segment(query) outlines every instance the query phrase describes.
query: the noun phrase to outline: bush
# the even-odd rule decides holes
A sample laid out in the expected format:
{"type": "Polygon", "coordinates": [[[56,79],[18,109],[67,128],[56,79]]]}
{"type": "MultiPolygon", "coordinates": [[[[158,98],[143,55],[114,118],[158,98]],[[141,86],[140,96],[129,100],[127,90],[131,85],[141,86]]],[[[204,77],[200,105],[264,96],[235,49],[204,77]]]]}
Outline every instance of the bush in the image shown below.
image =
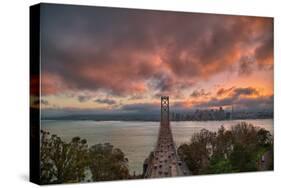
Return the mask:
{"type": "MultiPolygon", "coordinates": [[[[272,136],[269,131],[254,126],[243,122],[234,126],[227,132],[223,126],[216,132],[212,132],[204,129],[199,132],[194,134],[189,144],[182,144],[178,149],[179,156],[187,165],[193,174],[205,174],[222,173],[239,172],[254,171],[262,169],[259,163],[261,156],[268,152],[272,152],[267,156],[273,156],[273,141],[272,136]]],[[[273,166],[273,160],[268,160],[267,163],[272,163],[272,164],[267,164],[268,168],[265,170],[271,170],[273,166]]]]}

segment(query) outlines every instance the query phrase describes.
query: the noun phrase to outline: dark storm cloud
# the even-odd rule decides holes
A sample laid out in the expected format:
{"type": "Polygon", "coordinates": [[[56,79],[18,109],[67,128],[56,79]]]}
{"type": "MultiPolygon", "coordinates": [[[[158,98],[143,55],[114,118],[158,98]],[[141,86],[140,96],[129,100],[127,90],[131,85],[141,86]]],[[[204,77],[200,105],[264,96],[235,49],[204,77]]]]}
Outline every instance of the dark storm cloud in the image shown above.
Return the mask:
{"type": "Polygon", "coordinates": [[[247,96],[259,95],[259,91],[255,88],[251,87],[247,87],[241,88],[229,87],[231,88],[221,88],[216,92],[218,93],[216,93],[218,97],[222,96],[226,96],[236,98],[242,96],[240,95],[247,96]]]}
{"type": "Polygon", "coordinates": [[[139,103],[135,104],[129,104],[125,105],[120,109],[123,111],[132,111],[141,113],[148,112],[159,112],[159,106],[158,104],[146,103],[139,103]]]}
{"type": "Polygon", "coordinates": [[[159,92],[170,91],[172,90],[175,83],[174,82],[173,78],[165,75],[161,75],[161,76],[155,78],[155,89],[159,90],[159,92]]]}
{"type": "Polygon", "coordinates": [[[272,95],[270,96],[264,96],[252,98],[239,97],[239,98],[232,96],[234,97],[229,97],[220,99],[216,98],[213,98],[207,101],[201,102],[198,104],[193,106],[193,108],[204,107],[202,108],[213,107],[228,106],[235,105],[236,108],[250,110],[272,110],[273,108],[273,97],[272,95]]]}
{"type": "Polygon", "coordinates": [[[87,96],[81,95],[82,96],[78,96],[78,101],[82,103],[82,102],[86,102],[90,100],[91,98],[91,96],[87,96]]]}
{"type": "Polygon", "coordinates": [[[217,92],[217,96],[220,96],[228,94],[235,88],[233,87],[229,88],[220,88],[217,92]]]}
{"type": "Polygon", "coordinates": [[[250,110],[273,110],[273,106],[274,102],[273,99],[274,101],[273,95],[269,96],[264,96],[256,98],[248,98],[250,99],[243,98],[238,101],[237,104],[241,105],[239,106],[238,107],[250,110]]]}
{"type": "Polygon", "coordinates": [[[273,106],[273,95],[262,96],[259,91],[255,88],[251,87],[239,88],[230,87],[232,88],[223,88],[219,89],[216,96],[209,99],[208,100],[199,102],[193,105],[193,108],[198,108],[198,107],[202,108],[213,107],[228,106],[235,105],[236,108],[251,110],[258,110],[265,109],[272,110],[273,106]]]}
{"type": "Polygon", "coordinates": [[[259,95],[259,91],[255,88],[251,87],[246,87],[248,88],[235,88],[232,93],[232,96],[235,98],[240,96],[243,95],[245,96],[246,94],[246,96],[259,95]]]}
{"type": "Polygon", "coordinates": [[[96,99],[95,102],[103,104],[106,104],[111,105],[116,104],[116,101],[112,99],[96,99]]]}
{"type": "Polygon", "coordinates": [[[274,32],[273,18],[270,23],[265,19],[267,18],[261,18],[261,22],[257,25],[258,29],[262,29],[264,31],[262,35],[261,34],[257,40],[259,40],[259,44],[257,48],[255,48],[254,56],[255,56],[258,66],[263,69],[272,69],[273,67],[273,51],[274,53],[273,46],[273,30],[274,32]]]}
{"type": "MultiPolygon", "coordinates": [[[[263,68],[267,68],[272,69],[273,67],[273,63],[269,63],[273,61],[273,34],[265,36],[262,42],[259,46],[255,51],[255,57],[257,60],[259,67],[263,68]]],[[[270,31],[273,32],[273,30],[270,31]]]]}
{"type": "Polygon", "coordinates": [[[246,56],[242,56],[239,61],[239,69],[238,73],[241,75],[248,75],[252,73],[253,71],[253,66],[255,62],[254,58],[252,57],[246,56]]]}
{"type": "Polygon", "coordinates": [[[99,8],[76,6],[44,5],[42,11],[42,68],[43,74],[55,75],[49,83],[53,83],[58,76],[62,85],[54,88],[49,85],[42,86],[49,94],[62,92],[66,89],[75,90],[102,90],[114,95],[128,95],[141,94],[147,92],[151,89],[157,89],[161,92],[167,92],[171,95],[202,79],[208,78],[220,72],[227,70],[235,63],[239,61],[241,54],[254,46],[259,46],[255,51],[256,60],[260,67],[264,65],[271,65],[272,51],[272,19],[266,18],[249,17],[186,13],[103,8],[99,8]],[[147,85],[147,80],[156,80],[157,85],[147,85]],[[152,86],[156,88],[148,88],[152,86]]]}
{"type": "Polygon", "coordinates": [[[182,91],[185,89],[192,87],[194,84],[195,83],[191,80],[182,80],[171,75],[165,74],[167,75],[161,74],[163,75],[159,75],[155,76],[150,80],[149,87],[151,87],[156,91],[155,94],[155,98],[159,98],[161,96],[165,95],[169,95],[174,97],[177,98],[181,96],[182,96],[182,91]]]}
{"type": "Polygon", "coordinates": [[[207,92],[203,89],[199,90],[194,90],[190,95],[190,97],[196,98],[199,97],[205,97],[211,95],[211,93],[209,92],[207,92]]]}

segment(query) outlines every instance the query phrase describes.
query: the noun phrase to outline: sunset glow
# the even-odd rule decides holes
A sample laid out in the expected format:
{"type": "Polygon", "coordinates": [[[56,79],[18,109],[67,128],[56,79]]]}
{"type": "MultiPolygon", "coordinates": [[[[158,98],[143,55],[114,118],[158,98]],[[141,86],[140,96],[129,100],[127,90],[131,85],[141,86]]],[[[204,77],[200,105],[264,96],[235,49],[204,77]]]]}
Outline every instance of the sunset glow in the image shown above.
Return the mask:
{"type": "Polygon", "coordinates": [[[204,14],[123,9],[47,5],[42,8],[41,79],[41,103],[43,110],[61,112],[71,110],[75,113],[86,111],[91,113],[123,111],[140,111],[159,107],[159,96],[164,95],[170,95],[171,109],[191,110],[222,107],[229,110],[233,104],[238,109],[254,110],[273,109],[273,19],[269,18],[204,14]]]}

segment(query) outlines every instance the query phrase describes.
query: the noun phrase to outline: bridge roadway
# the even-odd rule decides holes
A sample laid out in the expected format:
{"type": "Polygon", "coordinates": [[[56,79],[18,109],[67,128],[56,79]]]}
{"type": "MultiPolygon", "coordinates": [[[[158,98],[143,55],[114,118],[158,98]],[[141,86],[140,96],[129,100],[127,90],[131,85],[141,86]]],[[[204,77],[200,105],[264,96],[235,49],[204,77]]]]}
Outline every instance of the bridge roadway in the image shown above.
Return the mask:
{"type": "Polygon", "coordinates": [[[154,150],[151,154],[148,160],[147,169],[145,175],[146,178],[154,178],[167,177],[182,176],[186,176],[191,174],[187,166],[181,161],[179,159],[173,139],[172,132],[170,126],[170,122],[166,120],[167,121],[161,121],[159,131],[158,138],[156,146],[154,150]]]}

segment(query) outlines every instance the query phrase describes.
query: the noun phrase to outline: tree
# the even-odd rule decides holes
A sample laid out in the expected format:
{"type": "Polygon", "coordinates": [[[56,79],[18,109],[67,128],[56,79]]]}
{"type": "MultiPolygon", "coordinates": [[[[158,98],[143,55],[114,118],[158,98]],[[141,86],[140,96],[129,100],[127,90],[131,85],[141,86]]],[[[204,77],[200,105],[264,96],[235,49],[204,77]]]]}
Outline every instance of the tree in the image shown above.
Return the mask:
{"type": "Polygon", "coordinates": [[[255,145],[258,143],[257,140],[257,134],[258,128],[253,126],[252,124],[249,124],[245,122],[242,122],[232,127],[231,130],[233,138],[233,140],[236,144],[237,143],[244,145],[243,144],[248,146],[251,145],[255,145]]]}
{"type": "Polygon", "coordinates": [[[263,128],[261,129],[257,132],[257,136],[258,144],[262,146],[265,146],[266,147],[271,145],[273,141],[272,136],[269,131],[268,131],[263,128]]]}
{"type": "Polygon", "coordinates": [[[203,129],[198,133],[194,134],[189,144],[182,144],[178,149],[179,156],[187,165],[193,174],[206,174],[219,173],[238,172],[253,171],[265,168],[259,168],[258,160],[259,162],[263,154],[267,153],[267,164],[265,165],[269,170],[273,168],[273,159],[269,159],[273,157],[273,141],[272,136],[269,131],[259,128],[247,123],[243,122],[232,127],[231,130],[226,130],[223,126],[216,132],[211,132],[203,129]]]}
{"type": "Polygon", "coordinates": [[[222,125],[217,132],[217,134],[215,140],[214,153],[214,157],[219,158],[227,158],[229,155],[231,151],[233,141],[232,132],[230,131],[225,130],[225,129],[222,125]]]}
{"type": "Polygon", "coordinates": [[[62,141],[61,138],[56,135],[51,135],[47,132],[41,131],[41,158],[40,162],[41,168],[41,184],[52,183],[81,182],[85,177],[85,170],[88,164],[88,150],[87,141],[78,137],[74,137],[69,143],[62,141]]]}
{"type": "Polygon", "coordinates": [[[92,177],[93,181],[117,180],[122,179],[128,179],[129,177],[129,171],[127,166],[128,162],[128,161],[125,157],[123,152],[119,149],[118,148],[114,148],[111,144],[107,143],[103,144],[98,144],[91,147],[89,151],[90,165],[90,169],[92,173],[92,177]]]}
{"type": "Polygon", "coordinates": [[[66,183],[79,182],[85,181],[86,173],[90,171],[93,181],[126,179],[130,178],[128,167],[128,160],[122,151],[108,143],[95,145],[89,148],[86,140],[75,136],[68,144],[56,135],[50,135],[50,133],[42,130],[41,133],[41,158],[40,162],[41,170],[40,177],[42,185],[43,184],[66,183]]]}
{"type": "Polygon", "coordinates": [[[203,129],[198,133],[196,133],[192,136],[190,144],[184,144],[179,147],[178,152],[179,156],[181,157],[183,161],[185,161],[188,166],[194,175],[195,174],[199,174],[203,172],[208,167],[209,163],[209,158],[212,154],[213,153],[215,137],[215,133],[209,131],[205,129],[203,129]]]}
{"type": "Polygon", "coordinates": [[[234,171],[243,172],[251,171],[255,171],[257,170],[256,161],[254,156],[256,155],[252,148],[247,147],[247,145],[243,145],[238,143],[237,142],[234,146],[233,152],[231,153],[230,158],[230,162],[232,166],[234,171]]]}
{"type": "Polygon", "coordinates": [[[232,165],[230,161],[230,160],[219,157],[215,157],[215,156],[211,158],[209,167],[208,168],[205,172],[205,173],[210,174],[227,173],[234,172],[232,165]]]}

